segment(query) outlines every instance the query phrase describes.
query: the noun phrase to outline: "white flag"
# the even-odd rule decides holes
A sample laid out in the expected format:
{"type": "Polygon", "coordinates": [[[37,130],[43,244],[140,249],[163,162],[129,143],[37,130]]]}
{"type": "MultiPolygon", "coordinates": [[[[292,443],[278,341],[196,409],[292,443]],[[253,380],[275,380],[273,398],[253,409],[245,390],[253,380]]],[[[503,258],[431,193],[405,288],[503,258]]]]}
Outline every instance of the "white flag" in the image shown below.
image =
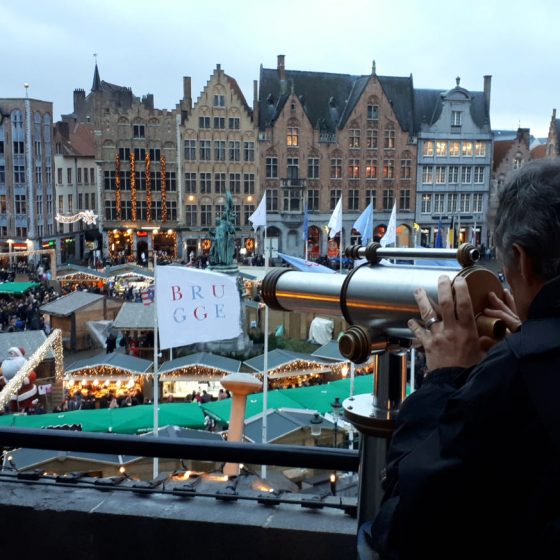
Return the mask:
{"type": "Polygon", "coordinates": [[[373,204],[371,201],[370,203],[354,223],[353,228],[361,233],[361,241],[364,246],[372,239],[373,235],[372,231],[373,229],[373,204]]]}
{"type": "Polygon", "coordinates": [[[176,266],[158,266],[156,272],[155,295],[159,333],[160,347],[166,349],[195,343],[229,339],[236,337],[241,333],[240,312],[240,297],[235,278],[222,274],[199,269],[176,266]]]}
{"type": "Polygon", "coordinates": [[[342,228],[342,196],[338,202],[328,223],[329,229],[330,227],[329,238],[334,238],[337,233],[341,232],[342,228]]]}
{"type": "Polygon", "coordinates": [[[252,224],[255,231],[256,231],[258,227],[262,225],[266,227],[267,220],[266,209],[266,190],[261,201],[257,208],[253,213],[248,219],[252,224]]]}
{"type": "Polygon", "coordinates": [[[396,203],[395,201],[392,211],[388,225],[385,233],[383,237],[380,241],[381,246],[385,247],[389,244],[396,244],[396,203]]]}

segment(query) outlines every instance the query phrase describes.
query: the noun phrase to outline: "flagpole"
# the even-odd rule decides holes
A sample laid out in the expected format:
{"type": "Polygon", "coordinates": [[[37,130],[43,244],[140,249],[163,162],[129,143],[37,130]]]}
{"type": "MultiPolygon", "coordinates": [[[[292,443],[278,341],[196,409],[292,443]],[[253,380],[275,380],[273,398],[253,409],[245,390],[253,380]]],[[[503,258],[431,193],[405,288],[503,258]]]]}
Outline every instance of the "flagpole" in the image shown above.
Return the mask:
{"type": "Polygon", "coordinates": [[[342,254],[343,248],[342,250],[343,244],[343,218],[342,203],[341,206],[341,210],[340,214],[341,216],[340,223],[340,227],[339,250],[340,265],[339,270],[340,274],[342,274],[342,254]]]}
{"type": "MultiPolygon", "coordinates": [[[[158,331],[157,302],[154,297],[154,355],[153,360],[154,364],[153,381],[153,404],[154,408],[153,417],[153,433],[154,437],[158,437],[159,425],[159,371],[158,331]]],[[[154,295],[157,293],[157,255],[155,250],[153,255],[154,261],[154,295]]],[[[159,457],[153,457],[153,478],[155,479],[159,474],[159,457]]]]}
{"type": "MultiPolygon", "coordinates": [[[[267,444],[267,422],[268,400],[268,347],[269,311],[268,305],[265,305],[264,334],[264,358],[263,381],[263,407],[262,430],[262,443],[267,444]]],[[[261,478],[266,480],[267,472],[267,465],[261,465],[261,478]]]]}

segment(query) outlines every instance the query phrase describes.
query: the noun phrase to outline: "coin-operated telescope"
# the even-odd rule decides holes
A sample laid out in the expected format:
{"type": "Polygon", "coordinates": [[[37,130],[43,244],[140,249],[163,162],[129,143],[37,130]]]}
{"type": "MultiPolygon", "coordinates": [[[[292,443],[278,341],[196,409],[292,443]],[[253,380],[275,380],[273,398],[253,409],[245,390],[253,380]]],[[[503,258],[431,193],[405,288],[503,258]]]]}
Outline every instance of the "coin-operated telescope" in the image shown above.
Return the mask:
{"type": "MultiPolygon", "coordinates": [[[[346,256],[355,259],[366,259],[366,263],[355,268],[347,275],[298,272],[290,269],[276,269],[267,274],[261,284],[262,301],[274,310],[309,312],[333,316],[343,316],[350,327],[339,339],[339,349],[342,355],[355,363],[364,363],[372,356],[376,360],[373,394],[353,396],[343,402],[346,418],[363,433],[378,439],[391,437],[394,416],[406,394],[406,355],[414,337],[407,325],[408,319],[420,317],[414,294],[415,288],[423,288],[435,303],[438,299],[438,277],[447,274],[453,283],[459,277],[466,279],[479,333],[500,340],[505,334],[506,329],[503,321],[483,315],[484,309],[489,306],[488,295],[491,291],[503,300],[503,287],[497,276],[489,270],[476,264],[481,256],[477,248],[469,244],[463,244],[457,249],[383,248],[378,242],[364,246],[353,246],[346,249],[346,256]],[[460,266],[456,268],[442,266],[416,265],[393,265],[384,259],[405,260],[456,259],[460,266]]],[[[385,445],[368,453],[362,452],[362,458],[375,455],[376,465],[362,465],[363,471],[380,470],[384,460],[385,445]]],[[[360,500],[360,504],[377,503],[381,495],[365,500],[360,500]]],[[[370,438],[362,438],[363,445],[370,438]]]]}

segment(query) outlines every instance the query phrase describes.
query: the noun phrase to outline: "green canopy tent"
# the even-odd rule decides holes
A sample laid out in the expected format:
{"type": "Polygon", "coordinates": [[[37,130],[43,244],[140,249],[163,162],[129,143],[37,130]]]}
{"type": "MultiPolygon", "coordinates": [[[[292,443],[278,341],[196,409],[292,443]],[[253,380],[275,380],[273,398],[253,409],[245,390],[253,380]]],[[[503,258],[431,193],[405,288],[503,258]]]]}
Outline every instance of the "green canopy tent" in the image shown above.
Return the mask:
{"type": "Polygon", "coordinates": [[[39,283],[33,282],[8,282],[0,284],[0,295],[20,295],[24,294],[28,291],[40,285],[39,283]]]}

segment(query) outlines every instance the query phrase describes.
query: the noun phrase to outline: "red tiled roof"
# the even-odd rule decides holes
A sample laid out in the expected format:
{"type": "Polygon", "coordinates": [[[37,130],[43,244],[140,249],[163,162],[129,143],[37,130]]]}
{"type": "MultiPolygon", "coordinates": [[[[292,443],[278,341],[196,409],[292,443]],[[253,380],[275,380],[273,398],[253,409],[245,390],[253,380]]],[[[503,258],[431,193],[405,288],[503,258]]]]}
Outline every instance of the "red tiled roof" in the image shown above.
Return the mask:
{"type": "Polygon", "coordinates": [[[531,157],[533,160],[536,159],[540,159],[546,157],[546,145],[544,144],[540,144],[532,149],[530,153],[531,153],[531,157]]]}
{"type": "Polygon", "coordinates": [[[501,141],[496,141],[494,144],[493,170],[496,171],[506,155],[514,144],[514,140],[505,140],[501,141]]]}

